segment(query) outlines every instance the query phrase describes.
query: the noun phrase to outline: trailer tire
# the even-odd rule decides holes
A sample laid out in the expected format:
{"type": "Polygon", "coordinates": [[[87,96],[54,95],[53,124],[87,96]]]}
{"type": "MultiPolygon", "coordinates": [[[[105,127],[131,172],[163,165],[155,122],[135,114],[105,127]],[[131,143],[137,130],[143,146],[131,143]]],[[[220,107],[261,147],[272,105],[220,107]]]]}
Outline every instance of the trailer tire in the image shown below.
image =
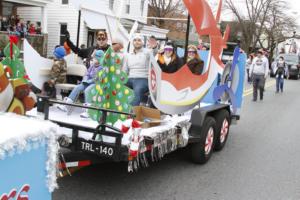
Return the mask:
{"type": "Polygon", "coordinates": [[[201,129],[200,137],[200,141],[191,145],[191,157],[192,161],[198,164],[203,164],[207,162],[210,158],[213,151],[214,145],[214,140],[216,127],[216,123],[213,117],[209,116],[205,118],[203,125],[201,129]]]}
{"type": "Polygon", "coordinates": [[[215,150],[218,151],[222,150],[226,143],[228,137],[230,124],[230,116],[228,111],[224,109],[222,110],[221,110],[215,115],[216,125],[215,150]]]}

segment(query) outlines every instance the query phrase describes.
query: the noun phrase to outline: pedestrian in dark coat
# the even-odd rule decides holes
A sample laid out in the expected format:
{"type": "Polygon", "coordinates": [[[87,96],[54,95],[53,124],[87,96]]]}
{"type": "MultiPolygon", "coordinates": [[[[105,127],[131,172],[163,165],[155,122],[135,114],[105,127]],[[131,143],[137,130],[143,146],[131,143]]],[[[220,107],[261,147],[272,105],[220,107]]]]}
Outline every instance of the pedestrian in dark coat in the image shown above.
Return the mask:
{"type": "Polygon", "coordinates": [[[288,75],[288,69],[287,65],[284,60],[284,57],[281,56],[276,64],[274,68],[275,75],[276,79],[276,93],[278,93],[280,88],[281,93],[282,92],[283,92],[284,79],[285,78],[283,77],[288,75]]]}

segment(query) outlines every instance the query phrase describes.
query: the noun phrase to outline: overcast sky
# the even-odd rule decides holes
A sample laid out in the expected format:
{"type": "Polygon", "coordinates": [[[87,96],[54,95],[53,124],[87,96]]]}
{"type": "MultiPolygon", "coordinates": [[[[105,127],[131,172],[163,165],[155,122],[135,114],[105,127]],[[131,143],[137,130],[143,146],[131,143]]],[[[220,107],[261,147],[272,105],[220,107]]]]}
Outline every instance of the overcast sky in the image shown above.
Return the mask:
{"type": "MultiPolygon", "coordinates": [[[[297,33],[300,34],[300,1],[298,0],[285,0],[290,6],[291,10],[290,10],[286,13],[293,15],[297,20],[299,28],[298,29],[297,33]]],[[[232,20],[233,18],[232,14],[229,13],[229,11],[223,10],[222,15],[222,19],[225,20],[232,20]]],[[[208,1],[211,5],[212,6],[214,11],[217,9],[215,8],[217,4],[218,0],[208,0],[208,1]]],[[[236,0],[233,2],[245,2],[245,0],[236,0]]],[[[244,3],[240,3],[241,8],[244,9],[243,4],[244,3]]],[[[225,0],[222,1],[225,2],[225,0]]]]}
{"type": "MultiPolygon", "coordinates": [[[[300,25],[300,1],[298,0],[285,0],[290,4],[292,12],[292,14],[296,17],[299,27],[300,25]]],[[[300,28],[298,28],[298,34],[300,34],[300,28]]]]}

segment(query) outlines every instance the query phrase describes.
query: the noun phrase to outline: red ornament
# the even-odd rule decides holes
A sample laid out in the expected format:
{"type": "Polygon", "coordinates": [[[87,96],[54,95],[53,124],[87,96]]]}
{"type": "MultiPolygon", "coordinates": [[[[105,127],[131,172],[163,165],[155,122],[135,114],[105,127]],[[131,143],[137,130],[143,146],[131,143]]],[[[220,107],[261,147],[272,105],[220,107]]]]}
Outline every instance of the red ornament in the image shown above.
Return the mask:
{"type": "Polygon", "coordinates": [[[120,59],[116,59],[116,64],[120,64],[121,62],[121,60],[120,59]]]}
{"type": "Polygon", "coordinates": [[[30,79],[28,75],[24,75],[23,78],[27,80],[31,80],[30,79]]]}
{"type": "Polygon", "coordinates": [[[106,96],[106,99],[109,99],[110,97],[108,93],[106,96]]]}
{"type": "Polygon", "coordinates": [[[129,154],[133,157],[137,157],[138,153],[138,151],[134,150],[129,150],[129,154]]]}
{"type": "Polygon", "coordinates": [[[127,127],[123,125],[122,124],[121,131],[124,135],[125,134],[127,133],[130,128],[131,127],[127,127]]]}
{"type": "Polygon", "coordinates": [[[138,121],[137,120],[133,120],[132,123],[132,127],[135,128],[140,128],[141,127],[138,121]]]}
{"type": "Polygon", "coordinates": [[[13,72],[11,68],[7,66],[4,71],[9,75],[10,78],[13,74],[13,72]]]}
{"type": "Polygon", "coordinates": [[[113,90],[112,93],[112,95],[116,96],[117,93],[116,90],[113,90]]]}

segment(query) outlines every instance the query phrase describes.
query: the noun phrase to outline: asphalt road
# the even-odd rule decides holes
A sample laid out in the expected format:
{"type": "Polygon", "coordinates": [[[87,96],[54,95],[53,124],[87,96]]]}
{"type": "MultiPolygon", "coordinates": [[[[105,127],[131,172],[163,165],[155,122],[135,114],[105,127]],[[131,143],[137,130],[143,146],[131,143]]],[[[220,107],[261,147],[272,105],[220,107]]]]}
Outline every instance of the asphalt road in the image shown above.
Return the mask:
{"type": "Polygon", "coordinates": [[[251,91],[247,85],[241,119],[237,125],[232,126],[226,146],[221,152],[215,152],[208,163],[204,165],[191,164],[187,158],[185,149],[173,153],[167,156],[160,162],[151,164],[150,168],[142,169],[134,174],[128,174],[126,170],[128,166],[124,163],[111,163],[85,168],[75,173],[72,177],[66,176],[58,181],[60,188],[53,193],[53,200],[119,199],[124,200],[128,199],[175,200],[197,200],[296,200],[300,199],[300,81],[290,80],[286,82],[284,94],[275,94],[275,86],[271,82],[266,90],[264,102],[251,102],[251,91]]]}

